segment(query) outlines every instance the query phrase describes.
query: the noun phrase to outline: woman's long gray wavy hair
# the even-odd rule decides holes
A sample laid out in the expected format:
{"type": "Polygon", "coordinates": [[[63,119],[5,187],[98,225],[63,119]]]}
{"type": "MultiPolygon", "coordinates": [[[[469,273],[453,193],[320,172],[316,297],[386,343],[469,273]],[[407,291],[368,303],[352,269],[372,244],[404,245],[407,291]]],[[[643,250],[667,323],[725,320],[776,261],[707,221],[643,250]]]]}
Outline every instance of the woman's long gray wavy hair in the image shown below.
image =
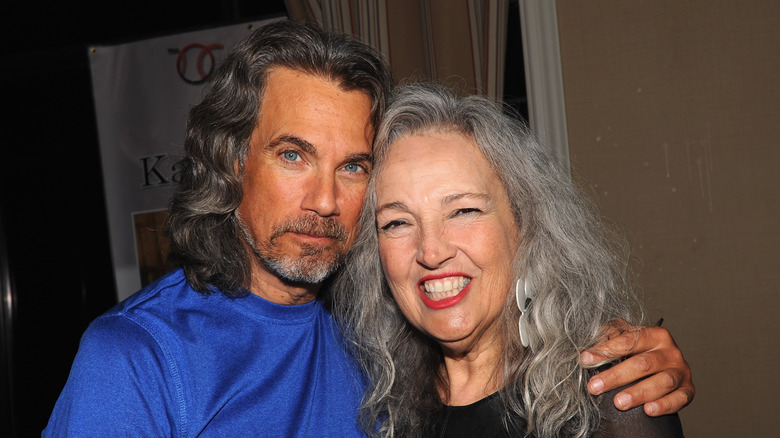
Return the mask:
{"type": "Polygon", "coordinates": [[[261,27],[231,51],[216,72],[211,89],[201,102],[190,111],[184,148],[185,155],[178,165],[180,178],[170,205],[167,226],[171,247],[170,261],[182,267],[191,286],[201,292],[219,290],[228,295],[237,293],[246,285],[250,271],[249,258],[235,213],[242,199],[243,168],[249,149],[249,140],[257,122],[267,77],[273,68],[289,68],[334,81],[347,91],[360,91],[366,93],[372,102],[371,119],[373,127],[377,126],[385,108],[387,96],[392,88],[392,80],[387,66],[380,54],[370,47],[344,35],[326,32],[317,27],[286,20],[261,27]]]}
{"type": "Polygon", "coordinates": [[[402,137],[434,131],[456,132],[475,142],[505,186],[522,239],[515,259],[515,275],[531,281],[537,292],[528,311],[533,335],[528,349],[522,346],[518,332],[519,311],[510,292],[501,320],[504,356],[496,368],[507,423],[518,417],[527,420],[527,432],[538,437],[587,436],[597,427],[599,415],[591,396],[586,393],[586,382],[592,372],[581,367],[578,354],[595,343],[606,324],[618,318],[636,323],[640,314],[637,299],[630,293],[626,279],[627,252],[621,240],[606,228],[585,196],[579,193],[545,148],[538,143],[519,120],[504,113],[501,106],[476,95],[459,99],[439,85],[417,84],[398,89],[380,126],[374,147],[375,165],[360,222],[361,230],[344,270],[332,286],[333,311],[370,381],[360,418],[366,431],[383,436],[425,436],[431,416],[441,405],[439,390],[447,391],[446,375],[442,372],[443,356],[437,344],[410,325],[397,306],[384,279],[378,251],[375,186],[376,176],[382,172],[384,159],[394,142],[402,137]]]}

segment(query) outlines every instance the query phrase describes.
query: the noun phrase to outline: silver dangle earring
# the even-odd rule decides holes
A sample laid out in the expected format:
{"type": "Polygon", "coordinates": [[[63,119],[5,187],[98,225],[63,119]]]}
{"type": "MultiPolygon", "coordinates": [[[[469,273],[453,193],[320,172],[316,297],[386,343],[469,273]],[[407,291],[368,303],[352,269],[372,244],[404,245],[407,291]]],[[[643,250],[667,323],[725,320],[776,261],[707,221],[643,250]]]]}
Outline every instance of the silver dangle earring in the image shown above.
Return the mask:
{"type": "Polygon", "coordinates": [[[518,279],[516,283],[516,298],[518,307],[521,311],[521,315],[519,319],[519,331],[522,345],[527,348],[530,343],[530,328],[528,325],[528,308],[530,305],[534,296],[533,286],[528,279],[518,279]]]}

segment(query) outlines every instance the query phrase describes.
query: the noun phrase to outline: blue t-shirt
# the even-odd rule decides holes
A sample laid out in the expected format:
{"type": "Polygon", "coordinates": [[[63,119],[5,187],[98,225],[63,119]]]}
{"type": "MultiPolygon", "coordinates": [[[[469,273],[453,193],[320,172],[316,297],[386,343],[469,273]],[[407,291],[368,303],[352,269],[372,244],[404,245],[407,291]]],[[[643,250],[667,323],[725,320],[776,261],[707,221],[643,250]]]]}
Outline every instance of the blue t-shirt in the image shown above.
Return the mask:
{"type": "Polygon", "coordinates": [[[216,292],[207,296],[198,293],[189,286],[182,271],[177,270],[123,301],[93,322],[83,336],[67,382],[57,402],[43,436],[166,436],[189,437],[201,436],[338,437],[363,436],[358,425],[358,407],[364,384],[357,366],[342,348],[342,338],[330,315],[318,301],[296,306],[277,305],[252,294],[234,300],[216,292]]]}

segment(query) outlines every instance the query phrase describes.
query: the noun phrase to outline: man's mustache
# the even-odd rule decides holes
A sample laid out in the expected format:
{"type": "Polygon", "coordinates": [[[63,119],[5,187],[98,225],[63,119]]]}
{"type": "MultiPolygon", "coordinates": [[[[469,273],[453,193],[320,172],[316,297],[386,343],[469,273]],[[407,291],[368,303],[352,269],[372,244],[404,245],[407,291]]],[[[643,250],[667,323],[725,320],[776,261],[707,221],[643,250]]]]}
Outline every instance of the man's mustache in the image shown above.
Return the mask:
{"type": "Polygon", "coordinates": [[[270,240],[272,241],[287,233],[292,233],[301,234],[318,237],[330,238],[340,242],[346,242],[349,236],[349,233],[345,226],[332,218],[323,218],[315,216],[304,216],[291,219],[279,225],[275,228],[270,240]]]}

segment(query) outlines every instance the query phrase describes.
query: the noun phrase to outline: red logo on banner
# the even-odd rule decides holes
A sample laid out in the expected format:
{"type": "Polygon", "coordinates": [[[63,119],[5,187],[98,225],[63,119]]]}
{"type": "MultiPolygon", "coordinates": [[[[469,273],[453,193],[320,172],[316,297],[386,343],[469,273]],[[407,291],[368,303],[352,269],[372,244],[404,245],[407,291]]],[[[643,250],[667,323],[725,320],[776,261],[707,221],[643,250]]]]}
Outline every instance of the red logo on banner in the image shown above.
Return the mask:
{"type": "Polygon", "coordinates": [[[198,85],[210,80],[212,74],[217,65],[213,50],[223,48],[222,44],[216,43],[208,45],[197,43],[193,43],[186,46],[179,51],[176,61],[176,65],[177,71],[182,80],[193,85],[198,85]],[[193,52],[197,52],[194,65],[191,65],[188,61],[193,52]]]}

